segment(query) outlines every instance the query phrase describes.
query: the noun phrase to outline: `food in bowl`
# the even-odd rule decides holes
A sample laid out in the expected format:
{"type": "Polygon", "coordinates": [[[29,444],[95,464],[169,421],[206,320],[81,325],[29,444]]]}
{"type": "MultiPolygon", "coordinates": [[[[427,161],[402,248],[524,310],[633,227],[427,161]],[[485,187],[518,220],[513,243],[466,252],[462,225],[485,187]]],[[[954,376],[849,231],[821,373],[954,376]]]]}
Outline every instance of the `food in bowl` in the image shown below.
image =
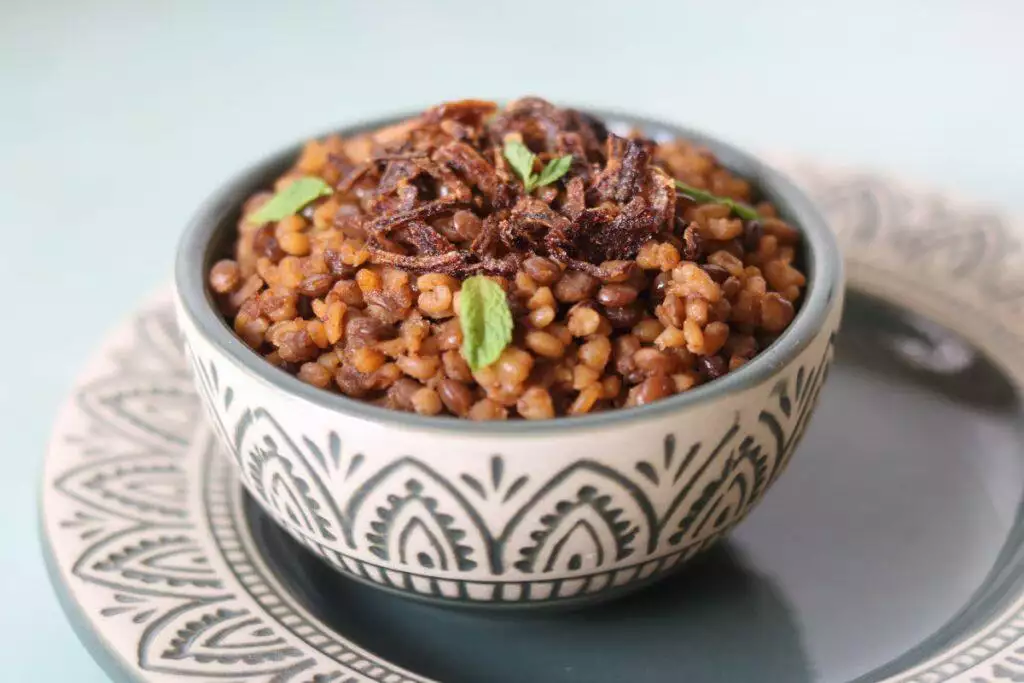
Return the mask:
{"type": "MultiPolygon", "coordinates": [[[[380,407],[318,388],[278,369],[247,347],[227,324],[208,283],[211,267],[235,248],[239,209],[248,197],[273,184],[301,153],[298,145],[276,153],[234,176],[217,189],[189,223],[176,255],[175,290],[179,328],[209,426],[253,500],[292,535],[344,576],[393,592],[443,604],[527,608],[611,599],[670,574],[742,522],[788,466],[807,426],[827,376],[843,302],[843,268],[835,238],[809,200],[785,178],[754,157],[710,137],[665,123],[608,113],[608,127],[618,132],[636,128],[654,140],[681,138],[698,141],[778,208],[779,215],[800,227],[799,264],[808,277],[796,317],[782,335],[744,366],[696,390],[635,407],[530,423],[447,419],[380,407]]],[[[342,140],[354,140],[393,121],[389,119],[341,129],[342,140]]],[[[241,497],[228,487],[224,509],[241,515],[241,497]]]]}
{"type": "Polygon", "coordinates": [[[526,97],[501,108],[491,102],[467,100],[442,104],[406,121],[363,134],[309,141],[286,173],[244,202],[231,257],[212,264],[208,282],[239,338],[270,363],[316,387],[397,410],[482,420],[555,418],[644,405],[689,390],[744,366],[788,328],[804,293],[800,231],[779,218],[772,203],[758,200],[752,184],[723,167],[708,149],[684,139],[650,140],[638,133],[616,136],[593,116],[526,97]]]}

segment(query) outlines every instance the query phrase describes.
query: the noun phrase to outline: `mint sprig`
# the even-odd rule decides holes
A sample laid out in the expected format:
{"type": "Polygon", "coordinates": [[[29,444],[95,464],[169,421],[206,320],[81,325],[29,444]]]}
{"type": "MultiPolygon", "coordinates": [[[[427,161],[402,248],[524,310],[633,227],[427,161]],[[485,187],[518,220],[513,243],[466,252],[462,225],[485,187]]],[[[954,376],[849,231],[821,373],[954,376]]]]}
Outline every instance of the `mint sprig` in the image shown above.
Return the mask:
{"type": "Polygon", "coordinates": [[[508,305],[505,291],[494,281],[484,276],[477,275],[466,279],[461,286],[459,318],[463,339],[461,354],[474,371],[494,363],[512,339],[513,319],[508,305]]]}
{"type": "Polygon", "coordinates": [[[571,167],[573,159],[572,155],[563,156],[549,161],[538,175],[533,169],[537,157],[523,143],[516,141],[509,141],[504,144],[503,154],[522,181],[527,194],[538,187],[545,186],[553,183],[566,174],[571,167]]]}
{"type": "Polygon", "coordinates": [[[247,219],[251,223],[264,223],[281,220],[286,217],[296,214],[313,201],[321,197],[331,195],[333,191],[331,187],[321,179],[316,177],[303,177],[294,181],[279,191],[247,219]]]}
{"type": "Polygon", "coordinates": [[[711,203],[723,205],[728,207],[737,215],[746,220],[759,220],[760,216],[754,208],[747,204],[725,197],[720,197],[700,189],[675,180],[676,189],[684,195],[698,203],[711,203]]]}

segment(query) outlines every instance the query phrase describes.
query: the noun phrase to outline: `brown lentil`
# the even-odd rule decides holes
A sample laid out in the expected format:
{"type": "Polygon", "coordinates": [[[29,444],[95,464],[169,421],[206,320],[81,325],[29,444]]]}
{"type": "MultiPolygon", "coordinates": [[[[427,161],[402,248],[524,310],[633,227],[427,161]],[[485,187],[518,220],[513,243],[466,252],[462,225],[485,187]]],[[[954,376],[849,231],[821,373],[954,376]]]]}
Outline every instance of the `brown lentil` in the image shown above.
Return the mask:
{"type": "Polygon", "coordinates": [[[670,373],[674,368],[675,364],[674,357],[655,348],[646,347],[639,350],[633,355],[633,361],[636,367],[647,375],[670,373]]]}
{"type": "Polygon", "coordinates": [[[688,316],[687,303],[687,299],[673,294],[668,294],[665,298],[662,304],[656,307],[655,312],[660,322],[667,327],[681,327],[688,316]]]}
{"type": "Polygon", "coordinates": [[[761,314],[762,328],[771,333],[779,333],[789,325],[795,315],[792,303],[777,292],[771,292],[764,295],[761,300],[761,314]]]}
{"type": "MultiPolygon", "coordinates": [[[[722,267],[711,263],[703,264],[702,268],[712,279],[715,283],[722,284],[730,275],[729,271],[722,267]]],[[[727,254],[731,256],[728,252],[715,252],[719,254],[727,254]]]]}
{"type": "Polygon", "coordinates": [[[462,356],[457,350],[448,350],[443,352],[442,357],[443,368],[446,376],[452,379],[462,382],[469,382],[473,381],[473,376],[468,364],[462,356]]]}
{"type": "Polygon", "coordinates": [[[723,359],[718,356],[702,356],[698,361],[698,366],[702,374],[709,379],[715,379],[726,373],[726,365],[723,359]]]}
{"type": "Polygon", "coordinates": [[[543,257],[534,256],[525,260],[523,264],[524,271],[539,285],[549,286],[554,284],[558,281],[562,274],[561,269],[552,261],[543,257]]]}
{"type": "Polygon", "coordinates": [[[409,411],[413,410],[413,396],[423,387],[420,383],[414,380],[407,378],[399,378],[389,388],[387,394],[388,401],[394,408],[409,411]]]}
{"type": "Polygon", "coordinates": [[[636,406],[645,405],[670,395],[675,392],[675,383],[671,378],[663,374],[656,374],[644,380],[630,390],[626,405],[636,406]]]}
{"type": "Polygon", "coordinates": [[[597,294],[597,300],[603,305],[609,307],[623,307],[633,303],[637,299],[638,293],[636,289],[626,284],[608,284],[601,287],[597,294]]]}
{"type": "Polygon", "coordinates": [[[466,416],[469,411],[473,401],[472,393],[466,385],[453,379],[445,379],[439,381],[437,391],[446,409],[453,414],[460,417],[466,416]]]}
{"type": "Polygon", "coordinates": [[[626,329],[631,328],[637,324],[644,316],[644,310],[638,306],[634,305],[629,305],[621,307],[613,307],[605,308],[604,315],[614,329],[626,329]]]}
{"type": "Polygon", "coordinates": [[[553,291],[555,298],[559,301],[565,303],[576,303],[584,300],[593,295],[599,284],[598,280],[592,276],[578,271],[565,272],[555,285],[553,291]]]}
{"type": "Polygon", "coordinates": [[[634,355],[641,347],[641,343],[635,336],[629,335],[624,335],[615,339],[615,346],[614,351],[616,367],[617,372],[627,378],[636,370],[634,355]]]}
{"type": "Polygon", "coordinates": [[[481,232],[482,223],[480,219],[470,211],[464,210],[460,210],[453,213],[451,225],[452,231],[457,238],[463,241],[471,240],[477,236],[481,232]]]}

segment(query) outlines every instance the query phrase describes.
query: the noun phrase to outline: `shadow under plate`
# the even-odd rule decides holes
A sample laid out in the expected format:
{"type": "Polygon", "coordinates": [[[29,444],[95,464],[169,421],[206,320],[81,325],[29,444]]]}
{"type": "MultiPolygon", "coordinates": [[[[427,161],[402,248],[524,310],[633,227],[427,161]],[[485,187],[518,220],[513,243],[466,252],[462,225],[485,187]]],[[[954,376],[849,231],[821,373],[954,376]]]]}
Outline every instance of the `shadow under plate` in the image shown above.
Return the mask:
{"type": "Polygon", "coordinates": [[[1018,518],[1024,469],[1021,405],[1015,388],[992,363],[957,336],[901,310],[851,292],[835,362],[818,411],[787,473],[735,534],[667,580],[622,600],[569,612],[495,613],[446,609],[398,598],[343,578],[287,536],[249,500],[245,507],[251,530],[267,564],[300,604],[346,638],[398,665],[446,683],[549,681],[624,682],[835,682],[876,679],[922,660],[980,623],[999,603],[1021,588],[1023,529],[1018,518]]]}

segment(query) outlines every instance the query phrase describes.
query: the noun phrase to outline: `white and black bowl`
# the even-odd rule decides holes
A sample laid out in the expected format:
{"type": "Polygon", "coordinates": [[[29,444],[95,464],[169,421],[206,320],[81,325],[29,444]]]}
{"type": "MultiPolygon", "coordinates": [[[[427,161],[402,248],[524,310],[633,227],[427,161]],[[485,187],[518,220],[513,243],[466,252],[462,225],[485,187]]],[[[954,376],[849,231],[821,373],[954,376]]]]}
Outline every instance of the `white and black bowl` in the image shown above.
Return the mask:
{"type": "MultiPolygon", "coordinates": [[[[641,407],[544,421],[474,422],[391,411],[315,388],[276,368],[246,346],[223,319],[206,284],[209,266],[229,251],[243,201],[289,167],[300,145],[281,151],[236,176],[215,193],[187,227],[178,252],[175,275],[179,322],[206,412],[246,488],[282,527],[345,575],[399,593],[454,604],[522,607],[572,603],[610,597],[662,577],[716,541],[745,517],[784,470],[803,433],[828,370],[842,306],[844,278],[838,244],[816,209],[789,181],[752,156],[702,134],[660,122],[597,112],[613,129],[639,127],[652,138],[684,137],[707,145],[727,168],[749,180],[803,235],[802,265],[808,277],[808,288],[792,325],[768,348],[739,369],[694,390],[641,407]]],[[[342,135],[373,129],[395,121],[391,118],[341,129],[342,135]]]]}

